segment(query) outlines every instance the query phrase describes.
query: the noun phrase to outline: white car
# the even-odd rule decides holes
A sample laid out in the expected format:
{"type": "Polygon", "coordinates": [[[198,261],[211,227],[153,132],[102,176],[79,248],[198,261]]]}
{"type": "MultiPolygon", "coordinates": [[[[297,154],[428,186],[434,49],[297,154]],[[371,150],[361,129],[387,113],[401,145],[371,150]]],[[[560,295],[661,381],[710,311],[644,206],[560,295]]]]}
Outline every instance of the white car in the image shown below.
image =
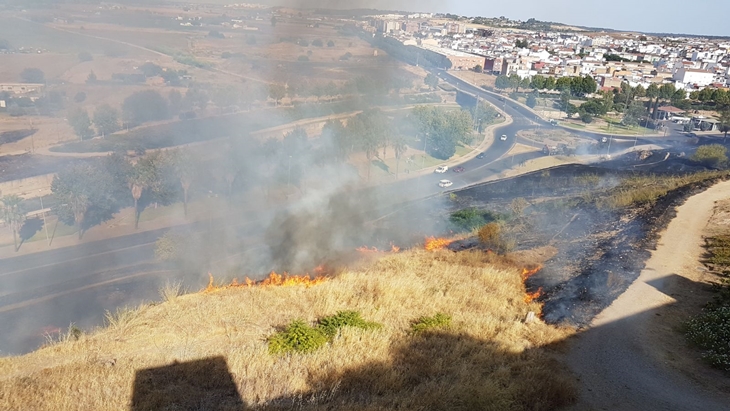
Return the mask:
{"type": "Polygon", "coordinates": [[[502,141],[506,141],[508,137],[506,136],[508,135],[501,135],[500,140],[502,141]]]}
{"type": "Polygon", "coordinates": [[[435,169],[435,173],[446,173],[447,169],[448,171],[448,166],[444,165],[441,165],[435,169]]]}
{"type": "Polygon", "coordinates": [[[453,185],[453,182],[449,180],[444,179],[439,181],[439,186],[443,188],[449,187],[453,185]]]}

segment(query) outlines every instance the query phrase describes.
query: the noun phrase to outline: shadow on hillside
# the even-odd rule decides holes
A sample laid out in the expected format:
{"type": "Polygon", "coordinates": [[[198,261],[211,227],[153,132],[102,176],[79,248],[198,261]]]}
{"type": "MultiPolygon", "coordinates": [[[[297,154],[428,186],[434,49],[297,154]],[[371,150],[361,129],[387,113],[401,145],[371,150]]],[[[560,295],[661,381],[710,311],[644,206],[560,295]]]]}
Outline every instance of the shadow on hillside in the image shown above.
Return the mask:
{"type": "Polygon", "coordinates": [[[308,383],[312,390],[274,399],[260,409],[267,410],[345,410],[379,410],[386,409],[423,410],[476,410],[497,409],[552,410],[572,403],[575,397],[570,382],[560,377],[557,372],[562,366],[541,349],[529,350],[522,353],[507,352],[492,342],[446,332],[430,332],[417,336],[409,337],[407,342],[393,348],[391,357],[387,360],[337,372],[314,370],[308,383]]]}
{"type": "Polygon", "coordinates": [[[154,368],[138,370],[135,376],[132,399],[131,411],[174,410],[187,410],[225,411],[246,409],[229,370],[226,361],[222,356],[209,358],[154,368]]]}
{"type": "MultiPolygon", "coordinates": [[[[408,337],[391,348],[390,358],[347,369],[312,369],[307,384],[310,390],[288,394],[255,407],[248,406],[242,401],[224,358],[218,357],[137,371],[131,411],[171,409],[180,410],[374,410],[392,409],[415,410],[517,410],[542,411],[561,409],[671,409],[676,410],[727,409],[723,401],[704,387],[694,383],[681,374],[666,367],[663,352],[671,353],[672,347],[647,347],[641,344],[657,340],[638,338],[653,319],[676,315],[678,308],[683,316],[695,314],[711,295],[709,286],[676,275],[670,275],[647,284],[678,300],[652,310],[643,311],[595,328],[590,328],[569,339],[569,346],[563,340],[550,346],[528,349],[520,353],[506,351],[493,342],[444,331],[434,331],[408,337]],[[567,366],[557,360],[558,352],[568,359],[567,366]],[[580,385],[581,393],[577,394],[574,376],[580,385]],[[563,371],[570,366],[575,376],[563,371]],[[581,397],[581,402],[570,408],[581,397]]],[[[658,339],[672,339],[675,344],[684,345],[684,336],[667,325],[667,334],[658,339]]],[[[706,377],[722,377],[708,368],[706,377]]],[[[244,388],[248,383],[243,376],[239,382],[244,388]]]]}

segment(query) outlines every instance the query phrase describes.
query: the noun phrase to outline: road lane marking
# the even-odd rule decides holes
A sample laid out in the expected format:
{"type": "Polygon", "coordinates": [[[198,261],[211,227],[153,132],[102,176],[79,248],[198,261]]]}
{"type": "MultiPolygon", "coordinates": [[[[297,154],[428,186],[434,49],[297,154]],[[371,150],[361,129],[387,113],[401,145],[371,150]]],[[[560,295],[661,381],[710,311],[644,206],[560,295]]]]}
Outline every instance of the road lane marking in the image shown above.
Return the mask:
{"type": "Polygon", "coordinates": [[[110,250],[99,253],[84,256],[75,258],[42,265],[22,269],[8,272],[0,273],[0,277],[2,277],[27,271],[32,271],[57,265],[67,263],[99,256],[111,253],[118,253],[116,252],[147,246],[154,243],[155,241],[145,243],[118,249],[110,250]]]}
{"type": "Polygon", "coordinates": [[[5,306],[0,308],[0,313],[4,313],[10,311],[50,300],[62,296],[90,289],[97,287],[111,284],[125,280],[142,276],[156,274],[176,272],[174,270],[159,270],[157,271],[145,272],[133,274],[126,276],[88,285],[74,289],[56,293],[5,306]]]}

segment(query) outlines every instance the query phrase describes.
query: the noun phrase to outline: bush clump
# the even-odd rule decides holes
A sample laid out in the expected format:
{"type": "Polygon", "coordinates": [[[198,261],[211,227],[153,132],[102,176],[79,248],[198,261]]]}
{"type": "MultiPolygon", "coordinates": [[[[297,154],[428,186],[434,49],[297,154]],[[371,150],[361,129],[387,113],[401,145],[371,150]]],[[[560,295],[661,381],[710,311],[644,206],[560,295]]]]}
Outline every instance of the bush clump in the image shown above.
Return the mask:
{"type": "Polygon", "coordinates": [[[341,328],[346,327],[350,327],[362,329],[373,329],[381,327],[381,324],[364,320],[359,312],[355,311],[339,311],[335,315],[324,317],[318,320],[317,325],[312,326],[299,319],[293,321],[281,331],[269,337],[268,342],[270,355],[285,354],[294,352],[301,353],[308,353],[317,350],[335,337],[341,328]]]}
{"type": "Polygon", "coordinates": [[[727,164],[728,158],[726,154],[727,150],[725,147],[719,144],[711,144],[709,145],[704,145],[699,147],[696,152],[692,155],[691,160],[700,163],[709,167],[718,168],[727,164]]]}
{"type": "Polygon", "coordinates": [[[690,342],[692,342],[703,350],[702,357],[712,366],[726,371],[730,371],[730,340],[730,306],[722,306],[715,308],[708,308],[700,315],[687,322],[686,329],[686,336],[690,342]]]}
{"type": "Polygon", "coordinates": [[[502,232],[502,227],[499,223],[493,222],[481,227],[477,233],[479,240],[483,246],[493,251],[501,254],[513,250],[516,245],[513,239],[506,239],[502,232]]]}
{"type": "Polygon", "coordinates": [[[444,313],[439,312],[432,316],[423,316],[419,318],[412,323],[411,328],[414,333],[418,333],[429,330],[440,328],[446,328],[450,326],[452,317],[444,313]]]}
{"type": "Polygon", "coordinates": [[[450,221],[457,226],[463,229],[467,230],[471,230],[480,227],[486,223],[486,222],[482,214],[478,209],[474,208],[468,208],[451,213],[450,217],[450,221]]]}

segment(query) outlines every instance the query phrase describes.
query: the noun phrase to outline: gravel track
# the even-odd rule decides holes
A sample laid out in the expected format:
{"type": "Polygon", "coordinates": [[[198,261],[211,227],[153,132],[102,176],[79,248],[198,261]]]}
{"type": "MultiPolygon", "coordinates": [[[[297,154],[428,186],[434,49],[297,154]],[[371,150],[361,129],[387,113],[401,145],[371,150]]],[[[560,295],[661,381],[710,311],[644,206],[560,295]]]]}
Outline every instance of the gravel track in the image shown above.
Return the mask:
{"type": "MultiPolygon", "coordinates": [[[[700,383],[660,360],[655,347],[656,339],[652,339],[652,331],[662,319],[659,309],[675,303],[675,299],[663,292],[671,281],[679,276],[689,278],[693,275],[682,275],[697,269],[702,252],[703,232],[712,214],[716,201],[730,198],[730,182],[722,182],[690,198],[678,208],[676,217],[671,221],[637,280],[606,309],[593,320],[590,327],[573,341],[567,355],[568,364],[578,376],[581,389],[580,403],[570,409],[581,410],[709,410],[715,411],[730,410],[730,396],[700,383]]],[[[681,333],[675,333],[677,339],[683,339],[681,333]]]]}

